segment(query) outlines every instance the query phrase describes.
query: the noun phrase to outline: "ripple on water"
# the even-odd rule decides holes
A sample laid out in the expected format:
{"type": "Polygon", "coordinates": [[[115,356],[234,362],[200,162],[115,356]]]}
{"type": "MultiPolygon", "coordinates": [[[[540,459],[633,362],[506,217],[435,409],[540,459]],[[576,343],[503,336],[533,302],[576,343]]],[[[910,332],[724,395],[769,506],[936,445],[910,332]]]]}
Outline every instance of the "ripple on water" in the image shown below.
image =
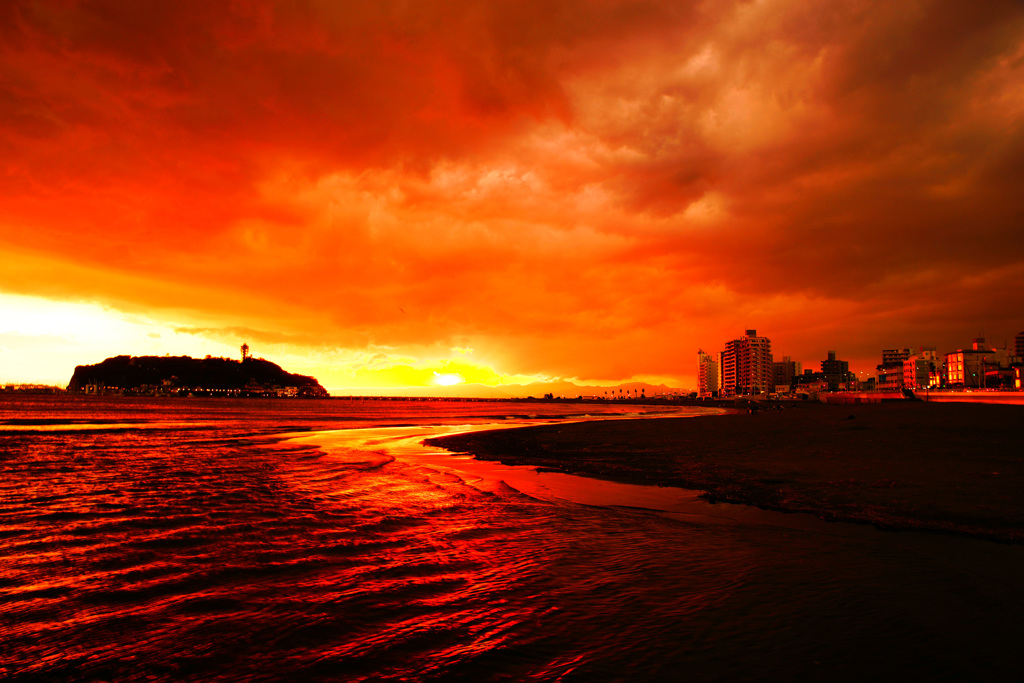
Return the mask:
{"type": "MultiPolygon", "coordinates": [[[[0,674],[10,679],[345,679],[557,680],[711,678],[856,676],[870,673],[1004,676],[1011,671],[1006,654],[1024,633],[1018,617],[1024,605],[1015,588],[1023,563],[1019,549],[907,535],[734,516],[727,507],[699,507],[689,494],[608,488],[607,484],[574,481],[567,490],[556,480],[420,449],[395,430],[373,430],[338,447],[325,434],[281,443],[267,437],[275,428],[305,424],[292,403],[279,418],[262,402],[249,417],[235,402],[213,403],[229,417],[216,428],[1,436],[5,450],[0,462],[0,653],[0,674]]],[[[200,422],[199,415],[160,416],[160,410],[184,410],[182,402],[151,408],[162,422],[200,422]]],[[[425,436],[422,425],[407,433],[425,436]]]]}

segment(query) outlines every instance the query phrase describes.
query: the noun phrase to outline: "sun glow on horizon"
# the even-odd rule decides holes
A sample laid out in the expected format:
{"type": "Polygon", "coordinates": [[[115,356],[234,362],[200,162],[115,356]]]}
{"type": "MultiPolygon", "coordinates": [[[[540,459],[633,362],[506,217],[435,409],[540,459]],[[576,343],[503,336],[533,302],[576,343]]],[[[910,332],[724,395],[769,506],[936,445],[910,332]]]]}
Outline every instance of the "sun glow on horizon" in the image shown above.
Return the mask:
{"type": "Polygon", "coordinates": [[[145,356],[238,357],[240,344],[247,343],[255,356],[274,362],[289,372],[313,376],[334,395],[398,394],[403,391],[470,384],[491,387],[528,384],[552,379],[543,375],[505,374],[488,361],[472,361],[467,358],[473,351],[468,346],[451,349],[393,348],[356,349],[277,342],[238,330],[183,326],[184,320],[162,318],[158,311],[148,315],[127,312],[96,302],[71,302],[0,292],[0,384],[35,383],[62,386],[68,383],[76,366],[94,364],[118,355],[145,356]]]}
{"type": "Polygon", "coordinates": [[[232,357],[236,354],[233,346],[189,335],[175,334],[174,324],[121,312],[93,302],[62,302],[39,297],[0,293],[0,350],[5,362],[0,369],[0,383],[43,383],[61,386],[69,381],[76,365],[97,363],[108,357],[119,355],[189,355],[201,357],[207,354],[232,357]]]}
{"type": "Polygon", "coordinates": [[[435,371],[434,374],[435,378],[434,383],[441,386],[451,386],[464,383],[465,381],[461,375],[457,373],[439,373],[435,371]]]}

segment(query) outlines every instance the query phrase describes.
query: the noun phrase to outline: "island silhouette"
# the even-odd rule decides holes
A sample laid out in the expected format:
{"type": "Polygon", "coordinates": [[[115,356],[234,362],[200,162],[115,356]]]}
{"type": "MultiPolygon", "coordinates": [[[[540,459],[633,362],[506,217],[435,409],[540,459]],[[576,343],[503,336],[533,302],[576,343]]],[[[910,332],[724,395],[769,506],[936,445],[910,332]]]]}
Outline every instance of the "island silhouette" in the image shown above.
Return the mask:
{"type": "Polygon", "coordinates": [[[329,395],[314,377],[289,373],[273,362],[244,355],[242,361],[218,357],[194,358],[187,356],[132,356],[124,355],[108,358],[98,364],[77,366],[67,388],[69,392],[90,394],[279,397],[325,397],[329,395]]]}

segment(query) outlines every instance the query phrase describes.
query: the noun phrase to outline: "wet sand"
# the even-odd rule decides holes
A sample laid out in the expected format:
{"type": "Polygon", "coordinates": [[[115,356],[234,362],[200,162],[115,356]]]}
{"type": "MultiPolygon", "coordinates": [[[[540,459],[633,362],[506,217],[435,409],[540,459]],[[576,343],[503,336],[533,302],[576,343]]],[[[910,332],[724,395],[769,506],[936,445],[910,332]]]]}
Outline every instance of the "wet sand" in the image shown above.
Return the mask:
{"type": "Polygon", "coordinates": [[[608,420],[451,435],[428,440],[428,444],[474,454],[477,458],[637,484],[653,484],[701,490],[709,501],[747,504],[778,511],[811,513],[829,520],[863,522],[887,529],[931,530],[1015,543],[1024,542],[1024,406],[910,402],[862,405],[832,405],[798,403],[786,409],[693,418],[608,420]]]}

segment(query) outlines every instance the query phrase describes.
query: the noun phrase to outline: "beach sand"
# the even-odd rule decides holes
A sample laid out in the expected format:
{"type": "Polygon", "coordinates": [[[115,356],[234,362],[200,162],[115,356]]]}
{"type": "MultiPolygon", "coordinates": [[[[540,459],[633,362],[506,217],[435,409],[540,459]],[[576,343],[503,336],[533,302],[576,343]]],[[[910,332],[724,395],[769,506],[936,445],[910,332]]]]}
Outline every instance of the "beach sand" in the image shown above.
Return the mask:
{"type": "Polygon", "coordinates": [[[457,452],[469,452],[481,459],[631,483],[681,487],[704,491],[707,500],[746,504],[779,511],[812,513],[825,519],[871,523],[881,528],[942,531],[999,541],[1024,542],[1024,406],[896,401],[881,404],[847,405],[796,403],[784,409],[693,418],[608,420],[482,432],[438,437],[427,442],[457,452]]]}

